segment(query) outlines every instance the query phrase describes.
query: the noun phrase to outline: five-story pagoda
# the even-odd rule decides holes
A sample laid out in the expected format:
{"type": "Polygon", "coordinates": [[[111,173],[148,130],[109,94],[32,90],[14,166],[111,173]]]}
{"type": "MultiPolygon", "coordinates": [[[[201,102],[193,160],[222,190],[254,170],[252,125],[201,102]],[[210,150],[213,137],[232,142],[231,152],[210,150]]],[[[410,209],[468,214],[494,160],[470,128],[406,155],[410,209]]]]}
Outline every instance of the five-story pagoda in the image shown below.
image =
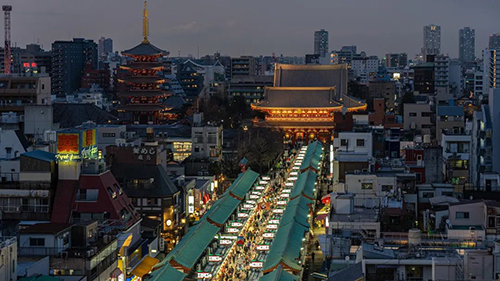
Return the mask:
{"type": "Polygon", "coordinates": [[[155,124],[162,123],[168,120],[169,114],[166,112],[171,109],[162,103],[169,97],[171,93],[161,87],[166,82],[165,78],[161,75],[164,67],[161,61],[166,52],[156,47],[150,43],[148,39],[149,33],[149,27],[147,5],[147,1],[144,2],[143,26],[143,40],[141,44],[131,49],[123,51],[122,54],[130,58],[130,62],[126,65],[119,67],[124,74],[119,81],[122,91],[117,92],[122,106],[119,108],[119,112],[135,124],[155,124]]]}

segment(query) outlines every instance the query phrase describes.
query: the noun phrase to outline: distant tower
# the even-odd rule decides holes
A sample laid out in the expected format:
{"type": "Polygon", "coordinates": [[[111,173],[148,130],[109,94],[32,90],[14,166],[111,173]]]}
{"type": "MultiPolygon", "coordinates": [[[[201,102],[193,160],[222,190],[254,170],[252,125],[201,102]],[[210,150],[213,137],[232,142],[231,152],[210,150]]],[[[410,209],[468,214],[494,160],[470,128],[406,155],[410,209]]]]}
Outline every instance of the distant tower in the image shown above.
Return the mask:
{"type": "Polygon", "coordinates": [[[5,5],[1,7],[4,12],[4,17],[5,37],[4,58],[4,73],[6,74],[10,74],[11,62],[11,26],[10,13],[12,10],[12,6],[8,5],[5,5]]]}
{"type": "Polygon", "coordinates": [[[424,57],[424,61],[425,60],[427,55],[436,55],[440,54],[441,48],[441,27],[433,24],[426,26],[424,26],[423,31],[423,42],[422,53],[424,57]]]}
{"type": "Polygon", "coordinates": [[[319,31],[315,31],[314,36],[314,54],[319,55],[321,56],[319,57],[326,57],[328,53],[329,46],[328,45],[329,42],[328,31],[322,29],[319,31]]]}
{"type": "Polygon", "coordinates": [[[144,1],[143,21],[143,43],[149,43],[148,36],[149,38],[149,23],[147,5],[147,0],[144,1]]]}

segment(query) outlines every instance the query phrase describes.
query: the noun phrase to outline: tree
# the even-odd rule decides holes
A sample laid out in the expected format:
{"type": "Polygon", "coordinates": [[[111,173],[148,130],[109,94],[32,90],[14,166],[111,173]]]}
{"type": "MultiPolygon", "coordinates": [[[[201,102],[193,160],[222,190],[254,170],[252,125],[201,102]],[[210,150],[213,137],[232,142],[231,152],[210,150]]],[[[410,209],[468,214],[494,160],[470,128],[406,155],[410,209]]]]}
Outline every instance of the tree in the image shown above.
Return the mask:
{"type": "Polygon", "coordinates": [[[401,113],[399,114],[404,116],[404,104],[409,103],[415,103],[415,97],[413,93],[414,92],[405,92],[405,93],[402,98],[399,107],[400,105],[399,112],[401,113]]]}

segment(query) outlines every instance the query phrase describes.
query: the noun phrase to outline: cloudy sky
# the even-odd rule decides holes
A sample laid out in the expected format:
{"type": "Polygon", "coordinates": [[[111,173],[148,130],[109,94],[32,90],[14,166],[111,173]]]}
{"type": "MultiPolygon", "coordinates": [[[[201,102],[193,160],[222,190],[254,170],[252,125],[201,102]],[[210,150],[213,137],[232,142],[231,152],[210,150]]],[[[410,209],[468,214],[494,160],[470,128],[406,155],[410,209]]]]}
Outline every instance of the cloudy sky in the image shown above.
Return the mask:
{"type": "MultiPolygon", "coordinates": [[[[343,45],[357,45],[359,50],[379,56],[389,52],[407,52],[410,57],[419,52],[422,45],[422,26],[433,23],[442,26],[442,52],[454,57],[458,56],[458,30],[466,25],[476,29],[476,53],[478,57],[487,45],[489,34],[500,32],[500,0],[148,0],[150,19],[150,41],[157,46],[170,51],[176,57],[180,48],[181,55],[196,54],[211,54],[217,51],[229,55],[269,55],[273,53],[299,56],[313,52],[313,31],[323,28],[330,32],[330,50],[339,49],[343,45]]],[[[13,5],[12,20],[12,41],[21,46],[38,41],[48,50],[53,40],[65,40],[75,37],[97,39],[102,36],[113,38],[115,50],[120,51],[134,46],[141,42],[143,0],[7,0],[13,5]]]]}

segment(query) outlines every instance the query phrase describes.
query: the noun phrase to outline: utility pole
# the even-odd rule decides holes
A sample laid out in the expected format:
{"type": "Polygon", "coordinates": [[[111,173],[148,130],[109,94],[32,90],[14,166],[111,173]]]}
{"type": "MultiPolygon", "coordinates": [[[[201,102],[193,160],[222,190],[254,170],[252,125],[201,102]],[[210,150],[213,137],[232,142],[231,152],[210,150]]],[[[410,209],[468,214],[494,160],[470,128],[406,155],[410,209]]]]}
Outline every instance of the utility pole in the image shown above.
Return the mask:
{"type": "Polygon", "coordinates": [[[5,36],[4,57],[4,73],[8,75],[9,73],[10,75],[11,63],[11,20],[10,13],[12,10],[12,6],[8,5],[5,5],[1,7],[4,12],[4,20],[5,36]]]}

